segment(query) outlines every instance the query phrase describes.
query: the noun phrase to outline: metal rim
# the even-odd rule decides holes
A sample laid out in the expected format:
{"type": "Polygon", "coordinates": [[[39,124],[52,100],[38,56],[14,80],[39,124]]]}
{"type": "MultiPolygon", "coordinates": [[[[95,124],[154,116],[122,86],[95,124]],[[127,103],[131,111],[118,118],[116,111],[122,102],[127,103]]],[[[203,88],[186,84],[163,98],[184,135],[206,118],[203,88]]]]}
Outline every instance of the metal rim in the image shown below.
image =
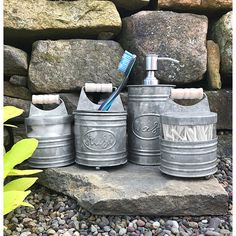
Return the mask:
{"type": "Polygon", "coordinates": [[[83,114],[81,115],[96,116],[94,115],[99,116],[127,116],[127,112],[123,111],[125,112],[105,111],[95,111],[81,110],[77,111],[79,110],[73,112],[74,115],[78,115],[83,114]]]}

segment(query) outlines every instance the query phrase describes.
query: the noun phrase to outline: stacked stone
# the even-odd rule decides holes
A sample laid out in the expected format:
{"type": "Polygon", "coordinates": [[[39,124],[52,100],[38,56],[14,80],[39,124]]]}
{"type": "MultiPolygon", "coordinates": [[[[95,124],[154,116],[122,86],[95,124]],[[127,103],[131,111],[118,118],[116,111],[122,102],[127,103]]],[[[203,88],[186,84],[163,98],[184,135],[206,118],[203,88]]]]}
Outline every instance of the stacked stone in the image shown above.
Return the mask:
{"type": "Polygon", "coordinates": [[[17,106],[25,110],[24,117],[28,116],[31,94],[58,93],[65,99],[70,114],[76,108],[80,91],[85,82],[105,83],[110,82],[117,87],[121,82],[116,69],[124,50],[128,50],[137,55],[137,59],[128,84],[142,84],[145,76],[145,55],[150,52],[156,53],[160,56],[166,56],[179,59],[180,65],[159,61],[157,75],[161,83],[175,84],[179,87],[203,87],[209,97],[211,109],[219,114],[218,129],[232,130],[232,88],[232,1],[226,0],[208,1],[210,0],[196,1],[191,0],[181,1],[162,0],[157,2],[145,0],[121,1],[123,0],[103,1],[90,0],[72,1],[24,0],[20,3],[15,0],[10,0],[4,2],[4,31],[5,35],[4,58],[4,73],[5,77],[4,86],[4,104],[17,106]]]}

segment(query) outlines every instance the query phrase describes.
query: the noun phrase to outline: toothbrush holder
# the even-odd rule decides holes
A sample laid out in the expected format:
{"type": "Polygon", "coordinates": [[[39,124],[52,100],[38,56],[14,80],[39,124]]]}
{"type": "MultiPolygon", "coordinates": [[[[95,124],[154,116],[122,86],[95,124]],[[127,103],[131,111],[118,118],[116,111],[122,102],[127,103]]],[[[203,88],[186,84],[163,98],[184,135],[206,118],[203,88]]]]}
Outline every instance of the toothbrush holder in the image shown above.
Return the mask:
{"type": "MultiPolygon", "coordinates": [[[[104,167],[118,166],[127,163],[127,139],[126,135],[127,117],[127,112],[125,112],[120,96],[118,95],[108,111],[98,111],[99,105],[89,100],[85,92],[85,87],[82,87],[77,109],[74,113],[74,121],[75,119],[74,128],[75,141],[76,157],[75,162],[80,165],[99,168],[104,167]]],[[[97,88],[89,92],[99,92],[98,85],[97,88]]]]}

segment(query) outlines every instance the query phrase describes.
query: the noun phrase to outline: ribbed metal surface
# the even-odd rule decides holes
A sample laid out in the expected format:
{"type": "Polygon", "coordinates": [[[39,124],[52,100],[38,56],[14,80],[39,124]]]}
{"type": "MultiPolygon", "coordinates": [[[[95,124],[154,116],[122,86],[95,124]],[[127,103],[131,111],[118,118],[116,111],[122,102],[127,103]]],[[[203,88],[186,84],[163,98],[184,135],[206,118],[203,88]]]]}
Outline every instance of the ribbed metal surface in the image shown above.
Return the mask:
{"type": "Polygon", "coordinates": [[[75,118],[74,131],[75,137],[76,159],[75,161],[77,164],[94,167],[103,167],[116,166],[127,163],[127,140],[126,136],[127,112],[99,112],[77,111],[73,113],[75,118]]]}
{"type": "Polygon", "coordinates": [[[209,141],[195,142],[177,142],[169,141],[161,139],[161,164],[160,169],[163,173],[174,176],[179,177],[202,177],[214,174],[217,170],[217,138],[209,141]]]}
{"type": "Polygon", "coordinates": [[[167,99],[168,99],[172,85],[156,85],[152,86],[142,85],[135,85],[131,86],[128,86],[128,149],[129,151],[128,160],[136,164],[145,165],[160,165],[160,115],[161,109],[167,99]]]}
{"type": "Polygon", "coordinates": [[[39,141],[39,145],[33,155],[28,161],[29,166],[36,168],[43,168],[60,167],[69,165],[74,163],[74,147],[73,143],[72,122],[72,116],[66,115],[68,116],[57,116],[45,117],[47,116],[30,117],[25,119],[25,122],[27,137],[31,137],[35,138],[39,141]]]}

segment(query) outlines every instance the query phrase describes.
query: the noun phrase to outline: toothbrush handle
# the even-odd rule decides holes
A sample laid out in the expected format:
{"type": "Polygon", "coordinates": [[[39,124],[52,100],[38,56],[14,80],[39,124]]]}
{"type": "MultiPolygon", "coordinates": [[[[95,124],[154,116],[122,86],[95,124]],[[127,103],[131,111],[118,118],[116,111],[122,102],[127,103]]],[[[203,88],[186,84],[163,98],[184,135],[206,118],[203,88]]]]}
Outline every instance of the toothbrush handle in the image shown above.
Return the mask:
{"type": "Polygon", "coordinates": [[[133,61],[133,62],[130,66],[126,74],[125,73],[125,77],[120,85],[111,95],[111,96],[102,103],[98,110],[105,111],[107,111],[110,107],[112,104],[112,103],[114,100],[125,86],[127,84],[128,78],[132,68],[135,61],[133,61]]]}

